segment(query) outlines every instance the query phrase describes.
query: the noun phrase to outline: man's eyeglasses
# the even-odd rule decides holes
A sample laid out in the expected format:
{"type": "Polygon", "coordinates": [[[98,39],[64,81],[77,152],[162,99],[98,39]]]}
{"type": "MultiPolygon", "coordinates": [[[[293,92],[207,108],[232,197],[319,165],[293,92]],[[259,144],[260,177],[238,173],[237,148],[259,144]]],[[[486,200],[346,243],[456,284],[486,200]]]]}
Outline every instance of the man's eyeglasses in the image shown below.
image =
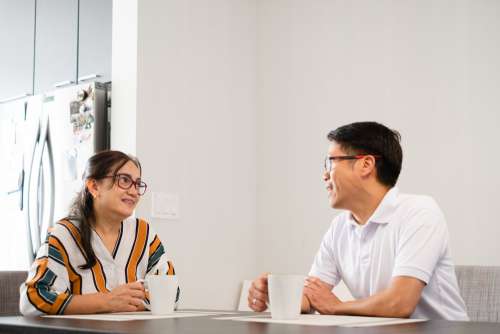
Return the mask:
{"type": "Polygon", "coordinates": [[[127,190],[131,188],[133,186],[135,186],[136,190],[141,197],[145,193],[147,188],[147,184],[139,179],[135,181],[127,174],[117,174],[113,175],[106,176],[103,178],[113,178],[113,181],[122,189],[127,190]]]}
{"type": "Polygon", "coordinates": [[[360,159],[366,156],[372,156],[376,159],[378,159],[383,158],[379,155],[365,154],[359,154],[361,155],[341,156],[335,156],[327,157],[325,158],[324,167],[326,172],[331,172],[333,163],[336,161],[351,160],[355,160],[360,159]]]}

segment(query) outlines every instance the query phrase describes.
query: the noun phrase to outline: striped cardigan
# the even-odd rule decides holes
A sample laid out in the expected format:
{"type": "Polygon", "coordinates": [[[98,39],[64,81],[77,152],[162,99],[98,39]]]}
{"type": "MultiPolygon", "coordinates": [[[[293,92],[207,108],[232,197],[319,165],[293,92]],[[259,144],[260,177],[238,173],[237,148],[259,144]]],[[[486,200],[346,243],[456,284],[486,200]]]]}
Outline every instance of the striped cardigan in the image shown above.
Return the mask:
{"type": "MultiPolygon", "coordinates": [[[[96,232],[92,231],[91,243],[97,260],[94,266],[89,269],[81,269],[80,266],[86,263],[82,246],[78,221],[61,220],[55,226],[48,236],[45,242],[39,249],[35,260],[31,267],[27,281],[20,287],[20,310],[23,315],[62,314],[74,295],[102,292],[108,292],[120,285],[133,282],[143,278],[148,274],[161,274],[174,275],[175,271],[171,262],[167,260],[164,247],[157,235],[146,221],[130,217],[122,222],[119,235],[113,251],[110,253],[96,232]]],[[[149,301],[145,300],[146,308],[149,301]]],[[[178,301],[180,289],[177,294],[178,301]]]]}

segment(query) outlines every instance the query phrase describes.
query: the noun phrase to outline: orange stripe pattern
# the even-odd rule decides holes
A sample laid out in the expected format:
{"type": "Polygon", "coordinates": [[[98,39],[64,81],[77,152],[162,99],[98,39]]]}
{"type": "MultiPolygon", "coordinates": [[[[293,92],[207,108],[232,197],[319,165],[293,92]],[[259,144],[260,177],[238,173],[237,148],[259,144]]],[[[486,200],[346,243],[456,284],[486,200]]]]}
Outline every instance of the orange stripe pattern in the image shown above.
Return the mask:
{"type": "Polygon", "coordinates": [[[45,298],[43,298],[40,292],[41,288],[49,290],[51,288],[47,286],[39,286],[39,281],[47,274],[49,270],[47,267],[48,262],[48,258],[41,258],[34,261],[38,265],[36,273],[34,277],[30,280],[26,282],[27,288],[27,293],[29,301],[39,310],[47,314],[58,314],[65,303],[71,296],[68,292],[58,294],[55,300],[52,304],[45,298]]]}
{"type": "MultiPolygon", "coordinates": [[[[106,282],[103,269],[101,264],[98,258],[96,258],[96,262],[91,269],[94,279],[96,287],[99,292],[109,292],[106,286],[106,282]]],[[[80,232],[76,226],[67,220],[63,220],[58,223],[64,226],[69,230],[73,237],[76,241],[83,255],[85,256],[83,249],[80,232]]]]}
{"type": "Polygon", "coordinates": [[[144,254],[144,252],[147,242],[149,229],[148,224],[144,220],[138,219],[136,223],[136,233],[135,240],[126,268],[126,272],[127,282],[133,282],[137,280],[137,267],[144,254]]]}
{"type": "Polygon", "coordinates": [[[149,252],[149,256],[150,258],[152,254],[155,253],[158,248],[161,244],[161,242],[160,240],[156,235],[153,241],[150,245],[149,252]]]}
{"type": "Polygon", "coordinates": [[[175,270],[172,262],[171,261],[167,261],[168,265],[168,268],[167,275],[175,275],[175,270]]]}
{"type": "Polygon", "coordinates": [[[75,270],[72,266],[69,261],[69,257],[64,247],[60,241],[55,236],[50,236],[48,241],[50,245],[54,246],[58,249],[60,253],[68,273],[69,278],[71,285],[71,290],[72,294],[76,294],[78,295],[82,294],[82,278],[75,270]]]}

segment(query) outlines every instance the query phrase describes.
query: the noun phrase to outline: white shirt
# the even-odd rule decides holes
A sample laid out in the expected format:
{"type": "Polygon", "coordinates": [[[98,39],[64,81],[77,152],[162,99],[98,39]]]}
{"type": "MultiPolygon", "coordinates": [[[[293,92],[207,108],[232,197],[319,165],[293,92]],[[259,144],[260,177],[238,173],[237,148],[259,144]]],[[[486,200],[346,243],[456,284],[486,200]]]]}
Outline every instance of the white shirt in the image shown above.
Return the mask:
{"type": "MultiPolygon", "coordinates": [[[[108,292],[120,285],[133,282],[143,278],[148,274],[162,273],[169,275],[175,275],[173,265],[167,258],[163,245],[150,224],[143,220],[130,217],[122,222],[118,239],[111,254],[96,232],[92,230],[91,244],[96,256],[96,264],[90,269],[82,269],[78,266],[86,263],[82,246],[79,221],[62,220],[56,224],[44,243],[38,251],[37,256],[30,269],[27,281],[20,286],[20,310],[23,315],[62,314],[74,295],[78,295],[99,292],[108,292]]],[[[178,289],[177,299],[180,297],[178,289]]],[[[150,301],[146,301],[146,308],[150,301]]]]}
{"type": "Polygon", "coordinates": [[[423,281],[426,285],[422,291],[421,298],[411,318],[443,319],[452,320],[468,320],[464,302],[460,295],[454,268],[448,245],[449,239],[445,218],[437,203],[429,196],[400,194],[395,186],[386,195],[366,224],[358,225],[349,212],[345,212],[336,217],[324,237],[309,274],[335,286],[342,279],[356,299],[366,298],[388,288],[393,277],[400,276],[410,276],[423,281]]]}

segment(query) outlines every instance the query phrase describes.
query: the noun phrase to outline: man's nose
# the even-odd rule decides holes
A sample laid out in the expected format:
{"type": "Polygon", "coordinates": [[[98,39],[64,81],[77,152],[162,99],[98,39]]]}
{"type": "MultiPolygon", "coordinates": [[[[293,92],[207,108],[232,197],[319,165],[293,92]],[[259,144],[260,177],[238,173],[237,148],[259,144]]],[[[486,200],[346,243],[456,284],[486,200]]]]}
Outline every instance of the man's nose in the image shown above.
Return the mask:
{"type": "Polygon", "coordinates": [[[326,170],[323,174],[323,179],[324,181],[328,181],[330,178],[330,173],[327,171],[326,170]]]}

